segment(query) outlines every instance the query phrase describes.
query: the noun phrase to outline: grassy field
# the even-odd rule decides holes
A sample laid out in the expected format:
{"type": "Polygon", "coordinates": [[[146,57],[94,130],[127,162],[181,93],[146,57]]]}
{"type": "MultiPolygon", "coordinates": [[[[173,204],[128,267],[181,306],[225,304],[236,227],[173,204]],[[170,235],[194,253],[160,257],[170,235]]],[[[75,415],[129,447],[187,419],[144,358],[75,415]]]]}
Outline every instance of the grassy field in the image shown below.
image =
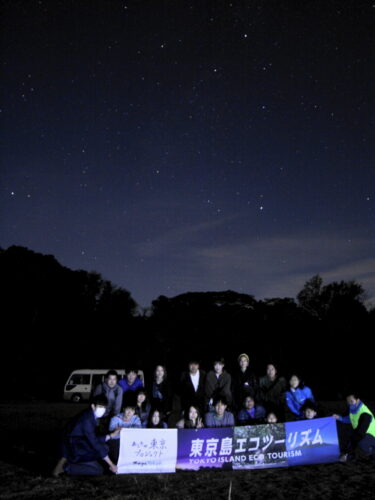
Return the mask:
{"type": "MultiPolygon", "coordinates": [[[[0,404],[0,478],[1,482],[0,499],[84,499],[181,499],[238,499],[242,498],[259,499],[370,499],[375,498],[375,465],[368,463],[334,464],[277,469],[268,469],[252,471],[229,471],[179,472],[175,474],[105,476],[93,478],[51,478],[50,473],[55,463],[58,453],[59,436],[64,422],[85,407],[62,403],[53,403],[36,402],[25,404],[0,404]]],[[[338,411],[342,409],[341,405],[331,404],[332,410],[338,411]]]]}

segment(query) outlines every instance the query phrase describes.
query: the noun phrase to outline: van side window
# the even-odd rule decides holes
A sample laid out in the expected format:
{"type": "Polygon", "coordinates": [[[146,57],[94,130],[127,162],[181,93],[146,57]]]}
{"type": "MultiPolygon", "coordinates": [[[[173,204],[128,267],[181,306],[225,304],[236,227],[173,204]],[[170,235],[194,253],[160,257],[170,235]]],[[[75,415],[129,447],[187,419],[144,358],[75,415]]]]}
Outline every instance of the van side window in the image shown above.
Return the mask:
{"type": "Polygon", "coordinates": [[[103,382],[104,376],[103,374],[94,374],[92,378],[92,385],[94,390],[96,386],[97,386],[103,382]]]}
{"type": "Polygon", "coordinates": [[[90,374],[74,374],[71,378],[69,382],[69,385],[89,385],[90,383],[90,374]]]}

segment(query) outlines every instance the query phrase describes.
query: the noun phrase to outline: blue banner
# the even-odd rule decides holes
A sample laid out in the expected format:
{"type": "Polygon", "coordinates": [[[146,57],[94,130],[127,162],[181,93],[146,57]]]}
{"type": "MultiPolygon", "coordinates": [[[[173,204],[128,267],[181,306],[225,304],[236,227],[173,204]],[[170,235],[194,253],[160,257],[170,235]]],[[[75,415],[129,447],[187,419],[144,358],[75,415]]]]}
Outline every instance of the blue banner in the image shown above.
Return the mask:
{"type": "Polygon", "coordinates": [[[321,418],[319,419],[305,420],[285,423],[286,437],[286,447],[288,455],[288,465],[298,465],[324,463],[337,462],[340,454],[337,433],[336,419],[332,418],[321,418]]]}
{"type": "Polygon", "coordinates": [[[196,470],[209,468],[232,469],[233,428],[202,428],[204,429],[191,430],[187,429],[179,430],[178,437],[177,469],[188,470],[196,470]]]}
{"type": "Polygon", "coordinates": [[[326,418],[265,425],[219,428],[187,429],[178,430],[174,429],[157,430],[147,429],[123,429],[120,436],[121,440],[119,466],[119,473],[140,472],[172,472],[176,470],[192,470],[209,469],[233,470],[279,467],[337,462],[340,454],[337,434],[336,419],[326,418]]]}

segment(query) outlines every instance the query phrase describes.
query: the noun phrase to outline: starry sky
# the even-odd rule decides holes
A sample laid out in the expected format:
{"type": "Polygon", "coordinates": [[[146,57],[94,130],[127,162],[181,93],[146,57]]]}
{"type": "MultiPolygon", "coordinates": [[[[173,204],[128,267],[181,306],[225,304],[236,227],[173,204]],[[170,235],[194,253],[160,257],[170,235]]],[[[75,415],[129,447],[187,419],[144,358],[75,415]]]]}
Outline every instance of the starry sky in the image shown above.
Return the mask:
{"type": "Polygon", "coordinates": [[[375,3],[359,0],[242,0],[236,1],[126,0],[2,1],[1,77],[1,183],[0,200],[1,248],[16,244],[56,257],[60,263],[73,269],[95,270],[114,283],[127,289],[142,307],[160,295],[172,296],[189,291],[234,290],[257,298],[295,296],[309,277],[320,272],[324,282],[355,279],[364,285],[369,300],[375,301],[374,35],[375,3]]]}

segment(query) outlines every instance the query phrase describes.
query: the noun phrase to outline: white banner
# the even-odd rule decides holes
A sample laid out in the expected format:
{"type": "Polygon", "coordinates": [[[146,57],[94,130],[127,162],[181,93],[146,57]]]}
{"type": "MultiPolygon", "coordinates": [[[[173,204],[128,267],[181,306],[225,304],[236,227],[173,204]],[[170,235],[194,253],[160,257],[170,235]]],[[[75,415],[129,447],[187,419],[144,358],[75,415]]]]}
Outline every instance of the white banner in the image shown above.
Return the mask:
{"type": "Polygon", "coordinates": [[[177,459],[177,429],[139,429],[132,428],[128,429],[122,429],[120,436],[120,450],[118,462],[118,474],[131,473],[164,473],[175,472],[177,459]]]}

